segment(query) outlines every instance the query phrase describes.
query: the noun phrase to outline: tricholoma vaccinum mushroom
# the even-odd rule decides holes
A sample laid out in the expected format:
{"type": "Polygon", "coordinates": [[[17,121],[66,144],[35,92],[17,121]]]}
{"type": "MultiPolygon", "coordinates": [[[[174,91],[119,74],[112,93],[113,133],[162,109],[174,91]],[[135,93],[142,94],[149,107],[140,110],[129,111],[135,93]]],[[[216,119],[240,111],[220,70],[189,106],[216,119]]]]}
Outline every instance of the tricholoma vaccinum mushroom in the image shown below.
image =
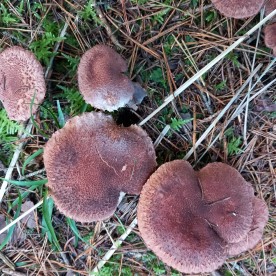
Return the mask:
{"type": "Polygon", "coordinates": [[[264,3],[264,0],[211,0],[216,8],[217,9],[225,16],[227,17],[231,17],[239,19],[240,18],[246,18],[255,15],[259,12],[262,7],[264,3]]]}
{"type": "Polygon", "coordinates": [[[131,81],[125,74],[127,70],[127,63],[115,50],[105,45],[97,45],[83,54],[78,68],[78,81],[79,89],[84,98],[85,101],[95,107],[102,110],[113,111],[121,107],[128,106],[136,109],[136,104],[140,103],[146,95],[146,93],[139,84],[131,81]]]}
{"type": "Polygon", "coordinates": [[[221,266],[228,256],[253,247],[261,237],[263,229],[267,221],[267,207],[263,201],[255,198],[251,187],[234,168],[222,163],[212,163],[196,173],[188,162],[181,160],[176,160],[162,165],[149,179],[143,187],[138,207],[138,221],[139,229],[146,245],[164,262],[183,273],[191,273],[210,272],[221,266]],[[244,244],[236,251],[232,248],[240,242],[244,244]],[[248,238],[250,242],[246,243],[248,238]]]}
{"type": "Polygon", "coordinates": [[[39,104],[43,101],[46,91],[46,87],[43,70],[42,66],[36,58],[33,53],[17,46],[13,46],[3,51],[0,55],[0,98],[5,108],[10,119],[18,121],[24,121],[31,117],[30,107],[33,98],[34,99],[34,103],[32,107],[32,112],[35,113],[39,104]]]}
{"type": "Polygon", "coordinates": [[[264,29],[264,38],[266,46],[272,49],[273,51],[273,55],[276,56],[276,23],[271,23],[273,24],[267,25],[264,29]]]}
{"type": "Polygon", "coordinates": [[[74,118],[68,121],[64,127],[53,134],[52,138],[47,142],[44,153],[44,161],[48,179],[48,184],[50,192],[59,210],[67,216],[81,222],[88,222],[106,219],[112,215],[116,208],[119,198],[120,192],[139,195],[141,191],[142,187],[156,166],[156,160],[155,151],[151,140],[143,129],[135,125],[126,128],[116,125],[111,117],[101,113],[91,112],[74,118]]]}

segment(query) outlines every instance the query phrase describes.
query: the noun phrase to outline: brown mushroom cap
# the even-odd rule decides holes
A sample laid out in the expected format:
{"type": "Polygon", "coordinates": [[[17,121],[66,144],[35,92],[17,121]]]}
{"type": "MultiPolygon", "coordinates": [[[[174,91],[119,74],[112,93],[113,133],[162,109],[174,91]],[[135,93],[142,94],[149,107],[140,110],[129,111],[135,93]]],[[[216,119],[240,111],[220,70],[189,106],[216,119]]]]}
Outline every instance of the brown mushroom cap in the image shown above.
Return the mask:
{"type": "Polygon", "coordinates": [[[265,15],[268,15],[269,14],[276,9],[276,0],[268,0],[265,5],[265,15]]]}
{"type": "Polygon", "coordinates": [[[164,262],[183,273],[190,273],[209,272],[215,270],[226,260],[228,241],[242,239],[249,231],[252,221],[252,203],[253,191],[237,171],[222,163],[214,163],[207,166],[198,173],[194,172],[188,162],[181,160],[177,160],[162,165],[149,179],[143,187],[138,207],[138,224],[141,235],[148,247],[164,262]],[[231,181],[225,179],[231,176],[231,181]],[[231,230],[225,229],[232,226],[231,230]],[[225,178],[220,177],[225,174],[225,178]],[[210,180],[206,181],[209,176],[210,180]],[[237,234],[234,232],[242,232],[237,234]]]}
{"type": "Polygon", "coordinates": [[[75,117],[67,122],[63,129],[57,131],[47,143],[44,152],[44,162],[47,173],[50,192],[59,210],[67,216],[82,222],[88,222],[106,219],[114,213],[118,202],[120,192],[135,194],[139,194],[143,185],[156,166],[156,158],[154,148],[151,140],[143,129],[134,125],[127,128],[117,126],[114,122],[111,116],[107,116],[101,113],[92,113],[94,112],[75,117]]]}
{"type": "Polygon", "coordinates": [[[219,235],[227,242],[237,242],[243,239],[251,228],[253,215],[252,206],[252,200],[254,196],[254,190],[244,179],[236,169],[224,163],[210,163],[198,172],[198,178],[202,191],[202,197],[205,203],[211,207],[207,217],[210,222],[219,235]]]}
{"type": "Polygon", "coordinates": [[[127,63],[118,53],[111,48],[105,45],[96,45],[82,55],[78,69],[78,82],[80,91],[86,102],[99,109],[104,110],[113,111],[128,104],[131,105],[135,105],[135,97],[140,97],[141,91],[143,91],[146,96],[144,89],[137,90],[136,84],[135,84],[124,74],[127,70],[127,63]],[[139,96],[135,95],[140,92],[139,96]]]}
{"type": "Polygon", "coordinates": [[[268,209],[266,203],[262,200],[254,196],[253,201],[253,219],[251,227],[251,229],[246,236],[246,237],[237,243],[229,244],[228,253],[228,254],[232,256],[240,254],[245,251],[246,251],[255,247],[261,239],[263,234],[263,230],[268,220],[268,209]]]}
{"type": "Polygon", "coordinates": [[[213,3],[216,9],[218,9],[223,15],[227,17],[231,17],[239,19],[242,18],[246,18],[257,14],[260,10],[264,3],[264,0],[211,0],[213,3]]]}
{"type": "Polygon", "coordinates": [[[276,23],[272,23],[274,24],[267,25],[264,29],[264,38],[266,46],[272,49],[273,49],[273,55],[276,56],[276,23]]]}
{"type": "Polygon", "coordinates": [[[34,103],[32,107],[32,112],[35,113],[39,105],[43,100],[46,92],[46,88],[43,70],[41,65],[36,58],[33,53],[17,46],[13,46],[3,51],[0,55],[0,98],[5,108],[10,119],[20,121],[24,121],[31,117],[30,107],[33,97],[34,99],[34,103]]]}

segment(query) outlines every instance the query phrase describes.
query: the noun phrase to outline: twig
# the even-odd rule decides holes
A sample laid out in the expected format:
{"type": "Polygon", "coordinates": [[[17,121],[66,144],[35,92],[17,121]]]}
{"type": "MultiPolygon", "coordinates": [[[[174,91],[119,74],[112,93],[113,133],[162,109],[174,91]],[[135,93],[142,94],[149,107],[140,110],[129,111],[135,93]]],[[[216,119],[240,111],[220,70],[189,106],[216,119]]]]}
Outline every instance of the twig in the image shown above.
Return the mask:
{"type": "Polygon", "coordinates": [[[249,77],[244,83],[240,89],[239,89],[235,95],[228,103],[224,108],[218,115],[205,131],[200,137],[195,144],[193,148],[191,148],[185,156],[184,159],[187,160],[193,153],[196,149],[206,137],[214,127],[217,123],[224,115],[231,106],[237,99],[241,93],[248,84],[252,78],[253,78],[256,73],[262,66],[262,64],[259,64],[249,77]]]}
{"type": "Polygon", "coordinates": [[[174,93],[170,95],[165,99],[163,104],[150,114],[143,120],[139,123],[140,126],[144,125],[144,124],[157,114],[160,111],[165,107],[179,95],[187,88],[197,80],[205,73],[222,59],[230,52],[234,49],[245,40],[253,33],[257,30],[275,15],[276,15],[276,10],[275,10],[267,16],[256,25],[252,28],[244,35],[241,37],[224,51],[220,54],[203,68],[199,71],[191,78],[178,88],[174,93]]]}
{"type": "Polygon", "coordinates": [[[114,35],[107,21],[104,16],[103,12],[101,10],[100,6],[97,5],[96,0],[94,0],[91,6],[93,6],[95,10],[98,15],[101,22],[112,42],[117,46],[122,49],[127,49],[123,46],[122,46],[114,35]]]}
{"type": "Polygon", "coordinates": [[[13,270],[15,269],[15,266],[14,265],[4,254],[0,252],[0,259],[9,267],[13,270]]]}
{"type": "MultiPolygon", "coordinates": [[[[252,81],[250,81],[248,89],[247,100],[245,110],[244,120],[243,137],[245,145],[247,145],[247,126],[248,112],[249,102],[250,94],[252,83],[252,81]]],[[[255,50],[251,67],[251,72],[253,71],[255,64],[257,49],[257,45],[258,47],[261,31],[261,26],[258,31],[257,37],[255,50]]],[[[261,12],[261,15],[260,19],[263,19],[264,13],[264,7],[261,12]]]]}
{"type": "Polygon", "coordinates": [[[96,275],[105,264],[112,256],[115,252],[121,245],[122,243],[128,236],[136,226],[137,224],[137,218],[135,218],[132,222],[127,228],[125,232],[115,241],[113,245],[104,256],[102,259],[96,266],[89,274],[90,275],[96,275]]]}
{"type": "Polygon", "coordinates": [[[15,276],[26,276],[26,274],[19,272],[14,271],[16,270],[12,270],[10,269],[5,268],[1,270],[3,271],[2,272],[8,275],[15,276]]]}
{"type": "Polygon", "coordinates": [[[10,223],[0,230],[0,234],[4,233],[6,231],[12,226],[18,222],[26,216],[36,209],[41,205],[42,205],[43,201],[44,200],[40,200],[40,201],[24,213],[10,223]]]}
{"type": "Polygon", "coordinates": [[[20,177],[18,180],[21,181],[34,176],[42,173],[46,171],[44,167],[43,169],[41,169],[39,170],[28,174],[20,177]]]}
{"type": "MultiPolygon", "coordinates": [[[[2,201],[7,188],[8,183],[9,182],[5,180],[9,180],[11,178],[13,170],[15,166],[20,154],[23,147],[25,143],[25,141],[22,141],[17,147],[13,155],[13,156],[6,173],[5,175],[5,179],[2,184],[1,186],[0,193],[0,204],[2,201]]],[[[30,121],[27,126],[23,134],[21,135],[19,139],[23,139],[24,140],[29,134],[31,130],[32,126],[32,122],[30,121]]]]}

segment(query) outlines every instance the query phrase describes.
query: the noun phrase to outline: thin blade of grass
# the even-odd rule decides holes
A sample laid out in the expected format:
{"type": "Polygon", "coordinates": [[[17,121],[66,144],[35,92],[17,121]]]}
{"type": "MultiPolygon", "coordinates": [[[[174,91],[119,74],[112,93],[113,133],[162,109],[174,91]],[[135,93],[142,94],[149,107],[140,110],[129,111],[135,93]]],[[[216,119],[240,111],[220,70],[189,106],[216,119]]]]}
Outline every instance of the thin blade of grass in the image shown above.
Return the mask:
{"type": "MultiPolygon", "coordinates": [[[[8,233],[4,240],[0,246],[0,250],[1,250],[5,247],[12,237],[14,230],[16,226],[15,224],[13,225],[12,225],[9,229],[8,233]]],[[[19,197],[18,206],[15,214],[14,219],[17,219],[20,213],[21,209],[22,202],[22,198],[20,192],[17,193],[19,193],[19,197]]]]}
{"type": "Polygon", "coordinates": [[[34,158],[38,156],[42,153],[43,153],[44,150],[42,149],[40,149],[38,150],[26,159],[24,163],[23,162],[22,171],[22,175],[24,175],[26,167],[34,158]]]}
{"type": "Polygon", "coordinates": [[[46,184],[49,181],[46,179],[31,181],[22,181],[10,180],[2,178],[0,178],[1,179],[10,183],[17,186],[26,187],[30,187],[34,185],[38,187],[39,186],[46,184]]]}
{"type": "Polygon", "coordinates": [[[52,223],[50,214],[49,213],[49,198],[48,198],[46,193],[43,200],[42,209],[43,217],[44,217],[46,225],[47,225],[47,229],[51,234],[53,243],[58,250],[61,251],[61,247],[56,236],[52,223]]]}

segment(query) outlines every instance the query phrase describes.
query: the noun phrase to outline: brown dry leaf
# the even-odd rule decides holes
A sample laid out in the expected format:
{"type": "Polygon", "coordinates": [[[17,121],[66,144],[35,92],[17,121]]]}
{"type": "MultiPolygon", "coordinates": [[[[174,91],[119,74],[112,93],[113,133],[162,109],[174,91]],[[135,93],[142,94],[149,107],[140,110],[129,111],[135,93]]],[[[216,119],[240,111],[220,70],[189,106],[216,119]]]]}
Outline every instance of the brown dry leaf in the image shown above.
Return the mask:
{"type": "MultiPolygon", "coordinates": [[[[36,228],[36,222],[34,214],[34,212],[33,212],[28,215],[29,216],[24,217],[21,221],[24,225],[25,223],[27,227],[31,229],[36,228]]],[[[23,205],[22,203],[21,212],[22,213],[23,213],[27,211],[34,206],[34,203],[31,201],[26,201],[23,205]]]]}

